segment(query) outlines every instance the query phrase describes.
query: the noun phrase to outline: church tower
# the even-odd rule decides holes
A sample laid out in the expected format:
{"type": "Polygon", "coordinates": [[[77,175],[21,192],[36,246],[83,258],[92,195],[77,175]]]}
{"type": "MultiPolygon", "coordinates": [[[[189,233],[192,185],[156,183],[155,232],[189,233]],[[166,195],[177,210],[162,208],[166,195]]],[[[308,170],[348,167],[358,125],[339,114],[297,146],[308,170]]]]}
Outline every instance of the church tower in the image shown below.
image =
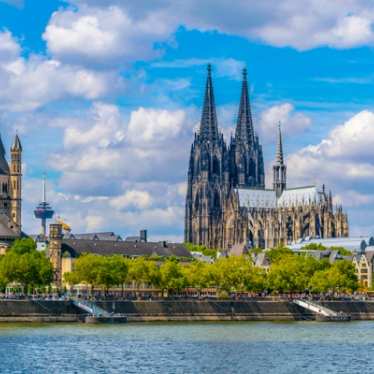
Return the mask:
{"type": "Polygon", "coordinates": [[[8,217],[10,209],[9,186],[9,166],[7,161],[5,157],[5,149],[0,135],[0,215],[4,215],[8,217]]]}
{"type": "Polygon", "coordinates": [[[216,111],[211,70],[211,66],[208,64],[208,70],[202,114],[200,125],[199,133],[195,134],[195,138],[191,148],[190,158],[188,172],[188,183],[185,210],[185,241],[191,243],[204,245],[210,248],[216,248],[222,246],[223,227],[222,229],[223,206],[227,194],[230,188],[230,180],[228,172],[228,154],[224,140],[223,135],[218,132],[218,128],[216,111]]]}
{"type": "Polygon", "coordinates": [[[13,144],[11,148],[11,154],[10,177],[10,216],[12,220],[16,225],[19,232],[21,232],[21,215],[22,201],[21,197],[22,193],[22,146],[18,135],[16,135],[13,144]]]}
{"type": "Polygon", "coordinates": [[[235,135],[231,142],[230,149],[231,156],[233,160],[233,180],[235,187],[242,188],[254,188],[252,187],[264,188],[264,167],[262,149],[257,135],[255,135],[250,104],[246,69],[243,69],[243,76],[240,103],[235,135]]]}
{"type": "Polygon", "coordinates": [[[283,149],[281,129],[280,122],[278,125],[278,133],[276,149],[276,156],[275,163],[273,166],[273,188],[276,192],[276,196],[279,197],[286,188],[286,166],[284,163],[283,149]]]}

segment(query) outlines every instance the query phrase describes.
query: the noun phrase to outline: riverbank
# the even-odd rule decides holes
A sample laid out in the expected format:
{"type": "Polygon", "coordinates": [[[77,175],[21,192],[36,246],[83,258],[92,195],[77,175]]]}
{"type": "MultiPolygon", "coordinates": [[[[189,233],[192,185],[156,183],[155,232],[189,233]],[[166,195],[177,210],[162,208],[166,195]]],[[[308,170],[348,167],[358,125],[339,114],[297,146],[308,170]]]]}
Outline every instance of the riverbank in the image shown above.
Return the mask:
{"type": "MultiPolygon", "coordinates": [[[[315,315],[288,301],[270,301],[266,300],[242,301],[197,301],[193,300],[179,301],[166,301],[100,301],[96,304],[110,313],[120,313],[127,316],[129,322],[176,321],[286,321],[315,320],[315,315]]],[[[71,301],[48,300],[1,300],[0,305],[0,322],[78,322],[84,320],[85,312],[76,307],[71,301]]],[[[341,311],[351,315],[352,320],[374,320],[374,301],[325,301],[320,304],[337,312],[341,311]]]]}

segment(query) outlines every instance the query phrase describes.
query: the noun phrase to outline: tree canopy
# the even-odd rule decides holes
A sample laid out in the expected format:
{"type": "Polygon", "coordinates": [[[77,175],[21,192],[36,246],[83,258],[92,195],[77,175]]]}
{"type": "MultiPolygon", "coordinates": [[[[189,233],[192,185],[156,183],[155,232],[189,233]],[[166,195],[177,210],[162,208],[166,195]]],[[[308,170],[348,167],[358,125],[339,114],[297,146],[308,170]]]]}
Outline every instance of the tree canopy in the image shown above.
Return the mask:
{"type": "Polygon", "coordinates": [[[19,283],[27,290],[31,288],[49,286],[53,279],[53,269],[51,264],[44,252],[37,251],[35,243],[32,239],[27,238],[16,240],[0,261],[0,283],[3,287],[7,284],[14,282],[19,283]]]}

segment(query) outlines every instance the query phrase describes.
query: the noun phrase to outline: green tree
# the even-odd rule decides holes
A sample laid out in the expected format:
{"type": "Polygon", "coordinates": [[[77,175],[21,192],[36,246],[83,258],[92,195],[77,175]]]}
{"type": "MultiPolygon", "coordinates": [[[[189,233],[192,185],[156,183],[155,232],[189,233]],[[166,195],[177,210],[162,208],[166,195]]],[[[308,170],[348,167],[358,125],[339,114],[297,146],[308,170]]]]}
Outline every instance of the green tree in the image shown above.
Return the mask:
{"type": "Polygon", "coordinates": [[[181,266],[178,262],[171,260],[167,259],[164,263],[161,264],[160,269],[160,284],[162,289],[168,291],[168,293],[177,291],[178,292],[183,289],[186,285],[186,278],[184,273],[181,268],[181,266]]]}
{"type": "Polygon", "coordinates": [[[287,247],[277,247],[265,252],[267,253],[266,254],[272,264],[279,261],[285,257],[296,256],[293,252],[292,250],[287,247]]]}
{"type": "Polygon", "coordinates": [[[267,279],[267,285],[270,290],[282,292],[302,292],[308,288],[310,279],[316,271],[321,270],[327,267],[328,263],[324,261],[319,261],[312,257],[308,256],[301,256],[294,255],[290,256],[286,256],[276,261],[271,267],[267,279]]]}
{"type": "Polygon", "coordinates": [[[108,258],[108,264],[111,270],[110,270],[112,274],[114,284],[116,285],[120,285],[122,289],[122,293],[123,295],[124,287],[124,283],[126,283],[128,276],[129,267],[128,260],[122,256],[120,255],[115,255],[108,258]]]}
{"type": "Polygon", "coordinates": [[[213,265],[213,277],[217,286],[221,289],[227,292],[236,291],[258,291],[264,287],[265,274],[263,270],[256,268],[246,256],[233,256],[226,258],[220,257],[213,265]]]}
{"type": "Polygon", "coordinates": [[[16,282],[21,284],[24,288],[26,292],[31,288],[47,286],[53,281],[53,269],[51,264],[44,252],[37,251],[34,241],[31,239],[20,239],[15,241],[11,247],[3,257],[0,263],[0,278],[3,284],[5,283],[16,282]]]}
{"type": "Polygon", "coordinates": [[[218,249],[210,248],[205,247],[207,246],[190,243],[185,243],[185,247],[191,252],[199,252],[207,256],[214,258],[216,258],[219,251],[218,249]]]}
{"type": "Polygon", "coordinates": [[[94,254],[84,254],[75,261],[74,268],[73,272],[64,276],[67,281],[73,281],[73,284],[85,283],[91,286],[91,292],[93,288],[103,283],[103,278],[99,279],[99,274],[102,270],[103,256],[98,255],[94,254]]]}
{"type": "Polygon", "coordinates": [[[128,279],[129,281],[134,283],[135,287],[139,288],[142,284],[149,284],[150,278],[148,262],[144,257],[139,257],[129,261],[129,266],[128,279]]]}
{"type": "Polygon", "coordinates": [[[305,250],[318,250],[322,251],[326,249],[327,248],[320,243],[310,243],[308,244],[307,244],[300,249],[305,250]]]}
{"type": "Polygon", "coordinates": [[[317,292],[317,293],[330,291],[335,292],[340,291],[347,292],[351,292],[357,290],[358,286],[358,281],[353,264],[350,262],[345,260],[341,260],[336,262],[330,267],[326,269],[315,272],[311,278],[309,284],[309,286],[312,292],[317,292]]]}
{"type": "Polygon", "coordinates": [[[211,271],[212,265],[206,263],[201,261],[196,260],[182,267],[182,270],[185,276],[186,280],[186,286],[197,288],[199,290],[207,287],[212,286],[212,282],[211,271]]]}
{"type": "Polygon", "coordinates": [[[31,238],[21,238],[23,239],[19,239],[15,240],[9,250],[16,254],[20,255],[36,251],[36,245],[35,241],[31,238]]]}
{"type": "Polygon", "coordinates": [[[345,248],[340,246],[333,246],[329,248],[331,250],[338,251],[339,254],[343,256],[348,256],[352,255],[352,252],[345,248]]]}

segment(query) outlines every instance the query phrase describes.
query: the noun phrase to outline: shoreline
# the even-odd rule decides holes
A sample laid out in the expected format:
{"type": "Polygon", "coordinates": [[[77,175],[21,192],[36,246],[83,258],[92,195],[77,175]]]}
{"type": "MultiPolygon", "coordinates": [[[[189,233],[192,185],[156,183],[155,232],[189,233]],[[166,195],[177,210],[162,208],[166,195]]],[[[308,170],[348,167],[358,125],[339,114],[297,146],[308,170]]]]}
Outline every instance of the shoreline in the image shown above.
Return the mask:
{"type": "MultiPolygon", "coordinates": [[[[146,322],[188,322],[211,321],[316,321],[316,315],[288,301],[262,301],[257,300],[249,301],[228,301],[224,300],[210,301],[181,300],[179,301],[97,301],[96,304],[110,313],[120,313],[126,316],[129,323],[146,322]]],[[[82,322],[87,314],[75,306],[71,301],[43,300],[0,300],[0,323],[6,322],[55,323],[60,322],[65,323],[82,322]]],[[[350,315],[352,320],[374,320],[374,300],[372,301],[325,301],[320,304],[338,312],[342,311],[350,315]]]]}

